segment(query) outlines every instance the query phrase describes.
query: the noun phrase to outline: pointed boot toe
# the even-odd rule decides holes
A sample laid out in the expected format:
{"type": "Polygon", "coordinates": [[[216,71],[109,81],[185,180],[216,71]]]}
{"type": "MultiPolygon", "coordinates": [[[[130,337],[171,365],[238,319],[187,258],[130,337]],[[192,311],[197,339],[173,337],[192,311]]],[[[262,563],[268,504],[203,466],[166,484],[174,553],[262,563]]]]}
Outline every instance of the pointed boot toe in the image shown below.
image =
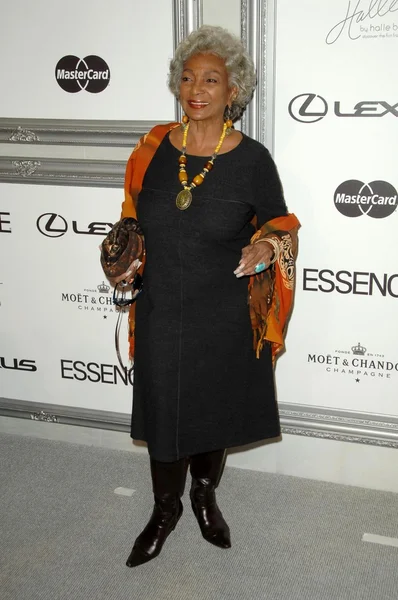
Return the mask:
{"type": "Polygon", "coordinates": [[[175,528],[177,523],[181,517],[183,510],[183,506],[178,496],[166,495],[155,498],[155,506],[151,517],[146,527],[136,540],[132,550],[126,562],[126,566],[131,567],[135,567],[150,561],[159,555],[167,538],[175,528]]]}
{"type": "Polygon", "coordinates": [[[200,527],[203,538],[210,543],[218,547],[227,549],[231,547],[230,529],[223,516],[216,502],[214,487],[209,480],[203,479],[198,480],[193,480],[193,484],[190,491],[192,508],[200,527]]]}
{"type": "Polygon", "coordinates": [[[149,555],[143,552],[137,547],[133,547],[133,548],[126,562],[126,566],[132,568],[143,564],[150,561],[158,555],[149,555]]]}
{"type": "Polygon", "coordinates": [[[227,531],[219,530],[217,531],[203,536],[208,542],[218,547],[225,549],[231,548],[231,542],[229,530],[227,531]]]}

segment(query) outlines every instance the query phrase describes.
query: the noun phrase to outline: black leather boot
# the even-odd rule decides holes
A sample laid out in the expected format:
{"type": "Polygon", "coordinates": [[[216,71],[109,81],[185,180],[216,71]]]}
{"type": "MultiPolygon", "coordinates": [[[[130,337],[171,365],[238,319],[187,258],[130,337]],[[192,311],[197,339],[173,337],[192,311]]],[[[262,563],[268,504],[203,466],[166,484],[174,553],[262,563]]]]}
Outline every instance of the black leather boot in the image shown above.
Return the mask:
{"type": "Polygon", "coordinates": [[[215,494],[215,490],[218,485],[221,478],[225,463],[226,455],[225,449],[213,452],[199,454],[191,456],[190,465],[190,469],[192,476],[192,483],[190,495],[193,511],[198,521],[203,537],[209,542],[221,548],[231,548],[230,530],[217,504],[215,494]]]}
{"type": "Polygon", "coordinates": [[[168,536],[174,529],[183,512],[183,507],[180,499],[184,492],[188,461],[187,459],[166,463],[150,459],[150,465],[155,503],[152,514],[148,523],[136,540],[126,563],[127,567],[134,567],[147,562],[159,555],[168,536]]]}

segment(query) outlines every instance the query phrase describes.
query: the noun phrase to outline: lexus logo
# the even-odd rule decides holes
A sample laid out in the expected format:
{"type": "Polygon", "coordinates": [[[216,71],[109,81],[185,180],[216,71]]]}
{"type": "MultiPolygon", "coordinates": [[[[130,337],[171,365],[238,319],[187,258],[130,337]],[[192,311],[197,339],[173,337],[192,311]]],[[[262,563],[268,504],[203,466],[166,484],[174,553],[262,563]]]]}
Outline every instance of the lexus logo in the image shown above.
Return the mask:
{"type": "Polygon", "coordinates": [[[37,369],[36,362],[33,360],[12,358],[14,359],[7,359],[4,357],[0,357],[0,368],[4,369],[26,371],[34,372],[38,370],[37,369]]]}
{"type": "Polygon", "coordinates": [[[95,55],[91,55],[81,59],[73,55],[68,55],[60,59],[55,68],[55,77],[60,87],[65,91],[71,93],[75,93],[84,90],[91,93],[98,93],[104,91],[110,81],[110,70],[106,62],[100,57],[95,55]]]}
{"type": "MultiPolygon", "coordinates": [[[[47,237],[57,238],[63,236],[68,230],[68,223],[65,218],[58,214],[54,213],[46,213],[39,216],[36,223],[38,230],[47,237]]],[[[76,234],[99,235],[107,235],[114,224],[107,222],[92,222],[82,228],[76,220],[72,220],[72,231],[76,234]]]]}
{"type": "MultiPolygon", "coordinates": [[[[295,120],[302,123],[316,123],[323,119],[329,112],[329,106],[327,101],[322,96],[311,93],[307,93],[298,95],[291,100],[288,106],[288,110],[291,117],[295,120]]],[[[394,117],[398,117],[398,103],[391,104],[386,101],[366,101],[357,102],[354,107],[343,109],[341,101],[334,101],[333,106],[335,116],[341,118],[380,118],[389,115],[394,117]]]]}
{"type": "Polygon", "coordinates": [[[313,94],[302,94],[296,97],[289,103],[289,113],[293,119],[300,122],[307,123],[314,123],[319,121],[325,117],[328,111],[328,105],[325,99],[321,96],[313,94]]]}
{"type": "Polygon", "coordinates": [[[348,180],[339,185],[334,194],[334,203],[337,210],[346,217],[357,217],[362,215],[366,215],[378,219],[390,216],[397,209],[397,191],[391,184],[384,181],[374,181],[370,183],[366,183],[356,180],[348,180]]]}
{"type": "Polygon", "coordinates": [[[37,227],[40,232],[44,235],[48,237],[60,237],[64,235],[68,229],[68,225],[65,219],[60,215],[52,213],[46,213],[37,218],[37,227]]]}

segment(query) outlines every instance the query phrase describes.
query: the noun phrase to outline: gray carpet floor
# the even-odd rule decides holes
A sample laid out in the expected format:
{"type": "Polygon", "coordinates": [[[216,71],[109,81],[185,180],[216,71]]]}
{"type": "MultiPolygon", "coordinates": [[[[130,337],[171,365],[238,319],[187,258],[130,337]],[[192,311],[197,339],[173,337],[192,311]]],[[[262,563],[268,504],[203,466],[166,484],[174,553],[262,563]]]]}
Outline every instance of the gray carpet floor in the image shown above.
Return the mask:
{"type": "Polygon", "coordinates": [[[188,485],[184,501],[185,511],[176,529],[168,539],[161,555],[153,561],[135,569],[125,568],[125,561],[135,538],[147,521],[152,508],[147,456],[139,454],[11,435],[1,433],[0,526],[1,535],[0,580],[0,600],[139,600],[222,600],[303,599],[326,600],[398,600],[398,549],[360,541],[364,532],[398,538],[398,496],[393,494],[227,467],[218,492],[218,501],[231,528],[233,547],[227,551],[213,547],[202,538],[188,502],[188,485]],[[117,495],[114,491],[118,486],[135,490],[132,497],[117,495]]]}

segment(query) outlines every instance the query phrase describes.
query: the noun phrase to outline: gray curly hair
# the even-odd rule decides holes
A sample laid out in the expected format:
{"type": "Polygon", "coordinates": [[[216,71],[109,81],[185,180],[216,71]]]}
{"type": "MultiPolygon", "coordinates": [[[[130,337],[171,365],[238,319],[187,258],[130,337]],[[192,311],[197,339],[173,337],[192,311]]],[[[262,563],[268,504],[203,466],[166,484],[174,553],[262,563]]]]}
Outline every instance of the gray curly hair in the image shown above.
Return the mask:
{"type": "Polygon", "coordinates": [[[200,53],[209,53],[214,54],[225,60],[225,64],[229,78],[229,87],[237,86],[238,92],[231,106],[231,120],[237,120],[252,97],[256,83],[256,76],[253,62],[240,39],[223,28],[216,26],[203,25],[180,43],[175,52],[174,58],[170,61],[170,65],[168,82],[169,88],[178,100],[184,63],[191,57],[200,53]]]}

